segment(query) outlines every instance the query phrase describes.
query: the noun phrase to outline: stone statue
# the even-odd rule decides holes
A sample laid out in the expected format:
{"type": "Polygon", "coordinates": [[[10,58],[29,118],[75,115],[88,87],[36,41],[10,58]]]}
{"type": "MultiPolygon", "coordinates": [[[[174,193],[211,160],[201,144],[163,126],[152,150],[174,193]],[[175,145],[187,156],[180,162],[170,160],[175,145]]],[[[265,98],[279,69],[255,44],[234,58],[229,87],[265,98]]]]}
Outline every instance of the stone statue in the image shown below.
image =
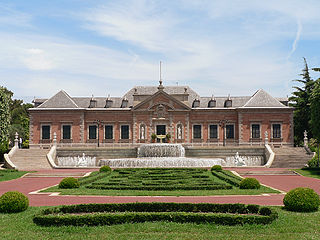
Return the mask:
{"type": "Polygon", "coordinates": [[[177,128],[178,132],[178,139],[182,139],[182,126],[180,125],[178,125],[178,130],[177,128]]]}
{"type": "Polygon", "coordinates": [[[238,166],[246,166],[246,164],[243,158],[240,157],[238,152],[236,152],[235,159],[235,165],[238,166]]]}
{"type": "Polygon", "coordinates": [[[145,138],[145,130],[143,125],[142,125],[140,130],[141,134],[140,139],[144,140],[145,138]]]}

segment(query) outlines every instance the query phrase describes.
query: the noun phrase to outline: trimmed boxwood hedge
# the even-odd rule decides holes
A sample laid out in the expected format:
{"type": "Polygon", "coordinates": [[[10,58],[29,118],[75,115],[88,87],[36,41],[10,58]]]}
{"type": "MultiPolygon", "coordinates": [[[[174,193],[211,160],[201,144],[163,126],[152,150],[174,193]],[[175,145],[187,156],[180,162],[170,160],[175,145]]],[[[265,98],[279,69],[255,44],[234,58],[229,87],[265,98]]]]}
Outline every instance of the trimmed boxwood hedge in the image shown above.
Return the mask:
{"type": "Polygon", "coordinates": [[[58,187],[62,189],[66,189],[79,188],[80,185],[78,179],[72,177],[69,177],[62,179],[59,184],[58,187]]]}
{"type": "Polygon", "coordinates": [[[236,187],[239,187],[241,180],[243,179],[237,176],[236,176],[228,171],[224,170],[220,171],[211,171],[212,174],[222,180],[236,187]]]}
{"type": "Polygon", "coordinates": [[[0,212],[3,213],[15,213],[24,211],[28,208],[29,204],[29,199],[23,194],[17,191],[11,191],[4,193],[0,198],[0,212]]]}
{"type": "Polygon", "coordinates": [[[261,208],[257,205],[231,204],[217,204],[201,203],[197,204],[189,203],[126,203],[124,204],[85,204],[56,207],[43,210],[33,218],[34,223],[41,226],[66,226],[70,225],[77,226],[89,226],[106,225],[152,221],[166,221],[183,223],[187,222],[194,223],[209,223],[225,225],[260,224],[269,224],[279,216],[276,211],[266,207],[261,208]]]}
{"type": "Polygon", "coordinates": [[[105,178],[111,174],[111,172],[92,172],[89,176],[83,177],[78,179],[78,181],[81,186],[89,184],[101,179],[105,178]]]}
{"type": "Polygon", "coordinates": [[[253,178],[244,178],[240,183],[240,189],[259,189],[261,187],[260,183],[257,179],[253,178]]]}
{"type": "Polygon", "coordinates": [[[319,195],[312,189],[299,187],[289,191],[285,196],[283,200],[284,206],[285,204],[285,209],[292,211],[299,212],[308,212],[317,211],[319,207],[320,203],[319,195]]]}

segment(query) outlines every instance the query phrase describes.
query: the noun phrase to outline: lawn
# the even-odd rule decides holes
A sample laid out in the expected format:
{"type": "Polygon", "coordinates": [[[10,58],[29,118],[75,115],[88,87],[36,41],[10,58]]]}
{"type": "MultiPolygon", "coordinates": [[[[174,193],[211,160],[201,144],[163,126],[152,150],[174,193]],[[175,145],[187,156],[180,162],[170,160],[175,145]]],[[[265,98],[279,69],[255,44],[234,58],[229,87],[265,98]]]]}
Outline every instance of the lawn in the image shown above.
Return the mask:
{"type": "Polygon", "coordinates": [[[239,240],[258,239],[284,239],[288,240],[295,239],[299,240],[304,239],[318,239],[320,235],[320,212],[310,213],[294,213],[283,210],[279,207],[273,207],[279,212],[279,218],[270,224],[265,225],[226,226],[207,224],[185,224],[166,222],[152,222],[93,227],[39,227],[32,222],[32,216],[45,207],[30,207],[27,211],[16,214],[0,214],[0,225],[1,239],[11,240],[26,239],[77,239],[115,239],[119,240],[138,239],[181,239],[186,240],[190,239],[195,240],[220,239],[227,240],[235,239],[239,240]]]}
{"type": "Polygon", "coordinates": [[[320,169],[312,168],[308,169],[297,169],[293,170],[304,176],[309,177],[320,179],[320,169]]]}
{"type": "Polygon", "coordinates": [[[27,171],[20,171],[8,169],[4,169],[6,170],[0,170],[0,181],[6,181],[14,179],[19,178],[25,174],[29,172],[27,171]]]}
{"type": "Polygon", "coordinates": [[[115,169],[110,175],[106,175],[101,178],[96,172],[91,175],[92,181],[90,181],[90,177],[85,179],[89,183],[85,184],[81,184],[80,188],[74,189],[60,189],[56,186],[43,191],[48,192],[60,192],[64,195],[97,195],[120,196],[199,196],[222,195],[254,195],[264,193],[280,193],[277,191],[263,186],[259,189],[244,190],[234,186],[228,182],[239,182],[242,180],[227,170],[220,173],[230,181],[227,182],[215,176],[209,171],[205,169],[188,169],[115,169]]]}

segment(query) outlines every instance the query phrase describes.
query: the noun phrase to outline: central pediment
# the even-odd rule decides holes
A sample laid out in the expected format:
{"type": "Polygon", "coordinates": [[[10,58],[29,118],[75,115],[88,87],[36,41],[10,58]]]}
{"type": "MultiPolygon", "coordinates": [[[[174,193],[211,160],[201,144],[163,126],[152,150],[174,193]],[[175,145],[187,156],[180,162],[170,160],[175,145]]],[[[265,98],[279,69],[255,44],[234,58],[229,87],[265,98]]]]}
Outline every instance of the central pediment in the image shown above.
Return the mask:
{"type": "Polygon", "coordinates": [[[189,111],[192,109],[184,103],[178,100],[172,96],[161,90],[159,90],[154,94],[144,100],[132,108],[133,111],[155,111],[159,110],[159,108],[164,110],[165,111],[189,111]]]}

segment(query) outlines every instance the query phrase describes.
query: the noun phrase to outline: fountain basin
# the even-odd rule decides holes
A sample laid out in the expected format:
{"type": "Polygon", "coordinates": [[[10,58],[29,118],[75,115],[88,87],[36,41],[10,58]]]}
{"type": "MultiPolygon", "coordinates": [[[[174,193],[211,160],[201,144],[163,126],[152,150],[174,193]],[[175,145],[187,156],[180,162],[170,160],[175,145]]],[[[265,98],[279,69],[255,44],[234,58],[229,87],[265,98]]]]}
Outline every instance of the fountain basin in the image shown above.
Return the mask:
{"type": "Polygon", "coordinates": [[[185,151],[184,147],[180,144],[161,143],[159,144],[145,144],[139,147],[137,153],[138,157],[165,157],[184,157],[185,155],[185,151]]]}

